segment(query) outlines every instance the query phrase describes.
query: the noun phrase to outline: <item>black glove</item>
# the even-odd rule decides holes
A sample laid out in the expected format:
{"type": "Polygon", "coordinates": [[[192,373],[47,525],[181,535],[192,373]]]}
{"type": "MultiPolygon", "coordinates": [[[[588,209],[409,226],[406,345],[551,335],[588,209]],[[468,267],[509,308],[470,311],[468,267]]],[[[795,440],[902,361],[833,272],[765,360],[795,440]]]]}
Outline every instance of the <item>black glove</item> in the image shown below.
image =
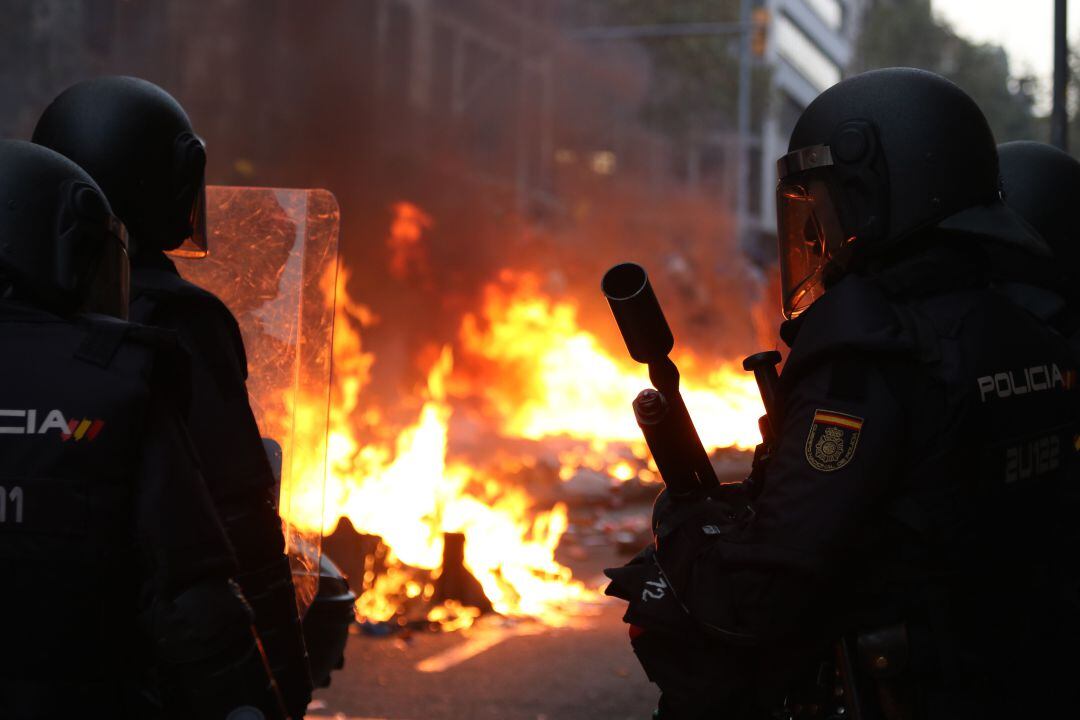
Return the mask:
{"type": "Polygon", "coordinates": [[[743,664],[739,663],[731,648],[721,646],[702,632],[681,603],[657,563],[655,550],[650,545],[624,567],[604,570],[612,581],[606,590],[607,594],[630,602],[623,620],[630,625],[631,645],[649,679],[662,690],[658,717],[662,720],[706,720],[741,717],[734,709],[745,705],[748,685],[743,664]]]}
{"type": "Polygon", "coordinates": [[[709,518],[711,523],[723,527],[731,528],[744,525],[753,515],[753,510],[750,504],[747,484],[742,482],[720,485],[708,498],[691,502],[673,500],[666,489],[660,492],[654,502],[652,510],[651,525],[655,537],[659,540],[677,529],[685,522],[703,517],[709,518]]]}
{"type": "Polygon", "coordinates": [[[741,486],[731,486],[718,497],[690,503],[673,501],[665,490],[656,498],[651,519],[656,541],[623,567],[604,570],[612,581],[605,593],[629,601],[624,619],[630,626],[631,645],[649,679],[663,691],[657,715],[660,720],[706,720],[749,716],[747,708],[754,706],[750,669],[754,663],[745,661],[746,651],[706,631],[689,613],[683,598],[699,556],[708,546],[735,532],[751,517],[741,486]]]}
{"type": "MultiPolygon", "coordinates": [[[[648,546],[623,567],[605,569],[605,574],[612,580],[605,593],[626,600],[629,604],[624,620],[639,628],[683,638],[700,634],[704,628],[691,615],[690,609],[702,602],[703,598],[687,596],[695,573],[714,573],[719,571],[710,564],[698,563],[703,554],[710,546],[739,531],[742,524],[727,504],[708,500],[691,503],[674,503],[665,507],[661,494],[654,516],[660,529],[653,546],[648,546]]],[[[738,642],[737,633],[720,632],[721,640],[738,642]]],[[[717,578],[710,578],[709,586],[715,587],[717,578]]]]}
{"type": "Polygon", "coordinates": [[[631,625],[631,639],[639,632],[650,631],[684,637],[695,633],[696,628],[692,620],[672,591],[655,560],[655,548],[648,546],[626,565],[619,568],[608,568],[603,571],[612,581],[605,590],[606,594],[628,601],[629,606],[623,620],[631,625]]]}

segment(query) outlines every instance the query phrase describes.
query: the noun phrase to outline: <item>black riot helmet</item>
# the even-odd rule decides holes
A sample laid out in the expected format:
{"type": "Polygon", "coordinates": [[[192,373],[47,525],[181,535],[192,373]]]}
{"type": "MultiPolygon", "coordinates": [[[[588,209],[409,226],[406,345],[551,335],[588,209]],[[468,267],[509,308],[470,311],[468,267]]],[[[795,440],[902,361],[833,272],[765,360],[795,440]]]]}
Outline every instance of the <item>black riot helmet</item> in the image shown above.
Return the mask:
{"type": "Polygon", "coordinates": [[[1006,203],[1036,229],[1065,266],[1065,270],[1073,275],[1080,274],[1080,163],[1069,154],[1050,145],[1032,141],[1017,141],[999,145],[998,149],[1003,196],[1006,203]]]}
{"type": "Polygon", "coordinates": [[[126,233],[122,224],[113,214],[103,193],[90,176],[73,162],[53,151],[24,141],[0,140],[0,278],[7,294],[62,315],[91,311],[126,319],[128,306],[128,265],[126,233]]]}
{"type": "Polygon", "coordinates": [[[205,211],[205,148],[180,104],[163,89],[147,81],[130,77],[104,77],[77,83],[60,94],[45,110],[34,131],[32,141],[53,149],[78,163],[98,182],[131,234],[133,251],[162,250],[197,256],[206,254],[205,211]]]}
{"type": "Polygon", "coordinates": [[[998,163],[994,138],[983,114],[974,101],[953,83],[933,73],[909,68],[891,68],[858,74],[826,90],[807,107],[793,129],[788,153],[778,161],[777,209],[784,315],[791,318],[803,311],[839,276],[874,262],[883,263],[928,236],[931,228],[978,237],[991,236],[1036,248],[1042,246],[1025,224],[1001,203],[998,182],[998,163]]]}

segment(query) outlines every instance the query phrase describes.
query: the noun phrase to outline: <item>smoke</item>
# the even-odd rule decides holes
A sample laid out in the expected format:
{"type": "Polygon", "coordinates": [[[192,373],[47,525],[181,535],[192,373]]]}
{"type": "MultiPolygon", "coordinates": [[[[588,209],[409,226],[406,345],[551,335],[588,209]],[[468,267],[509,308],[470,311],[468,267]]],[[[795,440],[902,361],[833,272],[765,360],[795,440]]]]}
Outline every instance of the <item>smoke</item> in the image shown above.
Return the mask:
{"type": "Polygon", "coordinates": [[[398,406],[403,423],[417,408],[391,401],[417,386],[440,345],[456,342],[462,317],[476,307],[486,286],[503,269],[534,271],[550,294],[576,298],[583,323],[618,354],[623,351],[598,289],[599,277],[613,263],[631,259],[647,266],[681,346],[708,358],[731,359],[758,349],[763,280],[739,251],[722,184],[690,186],[680,179],[678,155],[665,138],[645,129],[638,119],[650,72],[647,58],[632,46],[586,45],[571,41],[556,23],[556,2],[514,4],[483,0],[446,3],[429,0],[325,0],[316,4],[279,0],[132,3],[115,0],[0,0],[5,21],[0,31],[0,127],[6,135],[27,137],[39,112],[64,86],[99,74],[132,74],[160,83],[182,102],[208,146],[210,183],[325,188],[337,194],[342,210],[341,259],[350,272],[349,295],[373,310],[380,323],[365,329],[365,347],[376,355],[370,388],[383,407],[398,406]],[[415,209],[401,238],[403,202],[415,209]]]}

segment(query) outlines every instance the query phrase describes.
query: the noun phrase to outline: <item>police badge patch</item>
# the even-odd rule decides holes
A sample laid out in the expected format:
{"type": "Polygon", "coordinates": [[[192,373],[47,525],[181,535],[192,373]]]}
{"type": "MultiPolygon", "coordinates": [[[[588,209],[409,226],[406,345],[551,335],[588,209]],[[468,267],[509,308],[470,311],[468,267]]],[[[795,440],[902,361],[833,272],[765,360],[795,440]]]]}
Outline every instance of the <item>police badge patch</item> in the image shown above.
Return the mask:
{"type": "Polygon", "coordinates": [[[848,464],[854,455],[864,420],[858,417],[837,412],[818,409],[815,413],[805,445],[805,455],[812,468],[824,472],[829,472],[841,469],[848,464]]]}

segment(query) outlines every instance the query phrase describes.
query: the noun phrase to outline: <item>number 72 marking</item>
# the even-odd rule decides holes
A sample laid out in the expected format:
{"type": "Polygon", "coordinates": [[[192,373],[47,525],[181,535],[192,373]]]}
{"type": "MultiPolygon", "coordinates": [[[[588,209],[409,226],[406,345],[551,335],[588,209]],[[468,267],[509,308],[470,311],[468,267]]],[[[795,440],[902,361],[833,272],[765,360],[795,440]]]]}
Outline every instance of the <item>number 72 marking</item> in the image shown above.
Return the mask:
{"type": "Polygon", "coordinates": [[[658,580],[645,581],[646,588],[642,591],[642,600],[646,602],[649,600],[659,600],[665,597],[667,585],[662,578],[658,580]]]}

